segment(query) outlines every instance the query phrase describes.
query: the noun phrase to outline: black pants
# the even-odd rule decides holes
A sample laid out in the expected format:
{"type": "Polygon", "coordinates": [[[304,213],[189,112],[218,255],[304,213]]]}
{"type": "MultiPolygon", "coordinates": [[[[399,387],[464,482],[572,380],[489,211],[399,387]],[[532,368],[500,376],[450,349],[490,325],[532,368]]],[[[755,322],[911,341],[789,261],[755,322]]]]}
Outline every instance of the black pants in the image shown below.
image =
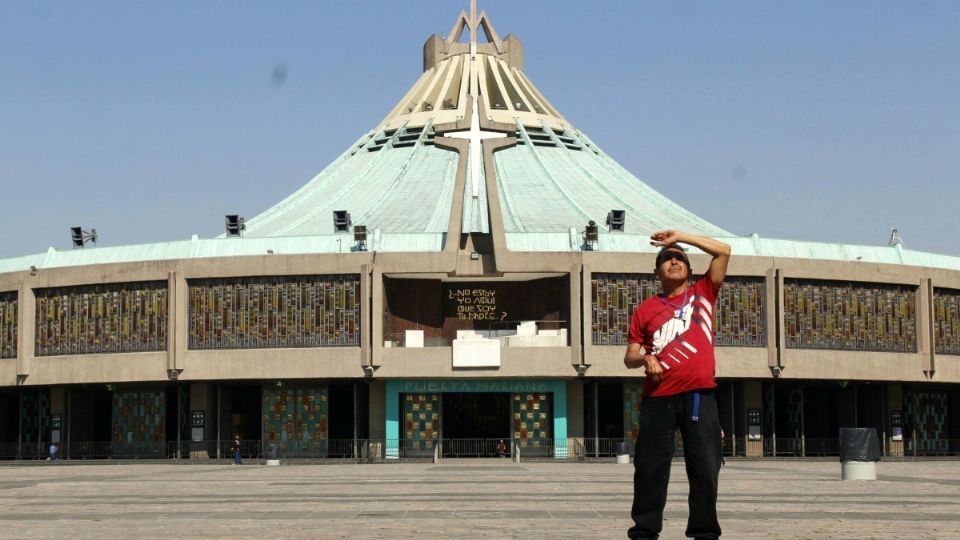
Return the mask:
{"type": "Polygon", "coordinates": [[[685,536],[696,538],[712,538],[720,536],[721,532],[716,511],[719,472],[721,464],[721,431],[716,401],[712,390],[699,390],[700,398],[698,420],[693,420],[694,392],[664,397],[643,398],[641,408],[635,454],[634,499],[631,513],[635,524],[628,532],[629,538],[657,538],[662,528],[663,512],[666,501],[671,462],[675,452],[675,431],[679,429],[683,438],[684,457],[690,489],[689,500],[689,517],[685,536]]]}

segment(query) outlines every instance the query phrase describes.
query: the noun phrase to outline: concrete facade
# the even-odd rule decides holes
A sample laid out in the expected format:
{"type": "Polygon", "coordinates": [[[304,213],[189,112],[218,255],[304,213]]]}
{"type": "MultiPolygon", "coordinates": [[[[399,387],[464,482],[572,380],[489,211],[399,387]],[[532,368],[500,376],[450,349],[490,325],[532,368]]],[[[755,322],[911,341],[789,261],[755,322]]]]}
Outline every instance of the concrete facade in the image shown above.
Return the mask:
{"type": "MultiPolygon", "coordinates": [[[[497,154],[520,145],[517,125],[563,128],[563,119],[522,75],[522,44],[511,35],[501,41],[485,14],[460,15],[447,41],[433,35],[424,47],[424,75],[385,120],[381,129],[431,125],[437,149],[456,154],[456,167],[443,246],[437,251],[359,251],[347,253],[285,254],[182,258],[36,268],[0,273],[0,292],[17,291],[17,358],[0,360],[0,392],[52,389],[51,414],[64,414],[64,389],[83,386],[144,385],[189,386],[190,409],[210,412],[214,385],[257,382],[365,384],[367,402],[354,407],[355,433],[359,415],[366,417],[366,439],[389,438],[394,395],[388,389],[393,380],[551,380],[563,385],[563,401],[553,406],[565,410],[564,437],[582,440],[591,437],[585,390],[593,381],[637,384],[643,375],[623,367],[624,347],[593,344],[591,278],[596,273],[651,273],[656,255],[651,252],[581,249],[565,251],[519,251],[509,249],[506,222],[509,206],[497,175],[497,154]],[[460,369],[452,365],[453,346],[388,347],[385,332],[385,277],[472,283],[521,282],[562,275],[567,285],[569,320],[565,322],[567,346],[501,348],[499,367],[460,369]],[[360,282],[360,346],[335,347],[196,350],[190,349],[189,288],[192,279],[305,275],[357,275],[360,282]],[[43,289],[158,280],[167,284],[168,329],[165,350],[153,352],[36,356],[34,344],[38,343],[36,291],[43,289]],[[465,201],[470,201],[470,156],[479,144],[489,233],[470,230],[464,226],[465,201]],[[462,80],[456,108],[435,111],[427,101],[448,91],[458,73],[462,80]],[[482,87],[494,80],[502,95],[525,87],[524,100],[497,108],[482,87]],[[475,114],[481,131],[504,136],[481,141],[451,136],[469,129],[475,114]],[[464,24],[473,36],[472,44],[455,43],[464,24]],[[491,39],[488,43],[475,43],[479,29],[491,39]],[[480,68],[462,68],[473,59],[480,68]],[[498,61],[510,69],[498,71],[498,61]]],[[[718,347],[716,376],[734,392],[729,405],[731,433],[747,456],[764,454],[763,440],[746,439],[747,409],[764,409],[766,387],[775,401],[777,385],[797,383],[802,408],[804,384],[824,382],[867,382],[886,386],[885,406],[892,411],[904,410],[903,384],[956,394],[960,384],[960,356],[937,354],[933,294],[936,289],[960,290],[960,268],[934,268],[915,265],[740,254],[735,248],[727,275],[763,279],[766,343],[761,347],[718,347]],[[785,281],[795,279],[904,285],[916,288],[916,352],[885,352],[790,348],[786,346],[783,293],[785,281]]],[[[690,254],[693,268],[705,268],[709,261],[703,254],[690,254]]],[[[902,441],[888,440],[890,452],[903,454],[902,441]]],[[[215,438],[213,424],[207,424],[205,438],[215,438]]],[[[224,238],[221,242],[245,242],[245,238],[224,238]]]]}

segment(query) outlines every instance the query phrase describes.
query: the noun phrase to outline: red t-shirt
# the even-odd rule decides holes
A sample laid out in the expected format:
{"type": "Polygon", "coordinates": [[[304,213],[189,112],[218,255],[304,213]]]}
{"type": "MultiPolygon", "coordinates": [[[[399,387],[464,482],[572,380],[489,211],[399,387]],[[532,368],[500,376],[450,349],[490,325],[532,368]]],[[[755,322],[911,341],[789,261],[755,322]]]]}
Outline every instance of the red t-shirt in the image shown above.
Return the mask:
{"type": "Polygon", "coordinates": [[[703,276],[682,294],[672,297],[660,295],[648,298],[637,307],[631,319],[628,342],[641,344],[648,354],[653,354],[658,358],[663,368],[659,383],[647,377],[642,395],[649,397],[667,396],[700,389],[716,388],[715,373],[713,314],[717,296],[720,286],[715,286],[707,276],[703,276]]]}

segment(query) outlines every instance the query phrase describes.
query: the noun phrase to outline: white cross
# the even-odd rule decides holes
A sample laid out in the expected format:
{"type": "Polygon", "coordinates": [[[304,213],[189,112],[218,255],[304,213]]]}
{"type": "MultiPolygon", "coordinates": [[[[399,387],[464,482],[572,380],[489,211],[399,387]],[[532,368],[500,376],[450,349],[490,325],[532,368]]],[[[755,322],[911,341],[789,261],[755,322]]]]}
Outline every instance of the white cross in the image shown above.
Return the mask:
{"type": "Polygon", "coordinates": [[[482,154],[482,139],[501,138],[507,135],[503,133],[480,130],[478,102],[475,93],[473,99],[473,109],[470,130],[447,134],[448,137],[469,139],[469,144],[471,167],[472,193],[473,198],[478,198],[481,174],[482,154]]]}
{"type": "Polygon", "coordinates": [[[469,139],[469,144],[471,167],[472,193],[473,198],[478,198],[481,174],[482,156],[482,140],[486,139],[506,137],[504,133],[486,131],[480,129],[478,101],[479,85],[477,72],[475,68],[477,60],[477,25],[476,0],[471,0],[471,9],[469,27],[471,31],[470,46],[471,71],[470,90],[473,101],[472,114],[469,131],[458,132],[447,134],[448,137],[469,139]]]}

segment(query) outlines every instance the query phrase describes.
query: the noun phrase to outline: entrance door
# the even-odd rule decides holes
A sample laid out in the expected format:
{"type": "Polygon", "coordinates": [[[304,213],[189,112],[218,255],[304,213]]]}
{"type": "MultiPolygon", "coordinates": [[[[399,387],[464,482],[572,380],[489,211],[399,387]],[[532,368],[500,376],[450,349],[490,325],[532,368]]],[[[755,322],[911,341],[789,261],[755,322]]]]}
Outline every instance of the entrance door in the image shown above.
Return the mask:
{"type": "Polygon", "coordinates": [[[481,393],[442,393],[442,417],[443,453],[444,457],[494,457],[498,455],[497,447],[499,441],[503,440],[507,448],[511,437],[510,400],[511,393],[481,393]]]}

